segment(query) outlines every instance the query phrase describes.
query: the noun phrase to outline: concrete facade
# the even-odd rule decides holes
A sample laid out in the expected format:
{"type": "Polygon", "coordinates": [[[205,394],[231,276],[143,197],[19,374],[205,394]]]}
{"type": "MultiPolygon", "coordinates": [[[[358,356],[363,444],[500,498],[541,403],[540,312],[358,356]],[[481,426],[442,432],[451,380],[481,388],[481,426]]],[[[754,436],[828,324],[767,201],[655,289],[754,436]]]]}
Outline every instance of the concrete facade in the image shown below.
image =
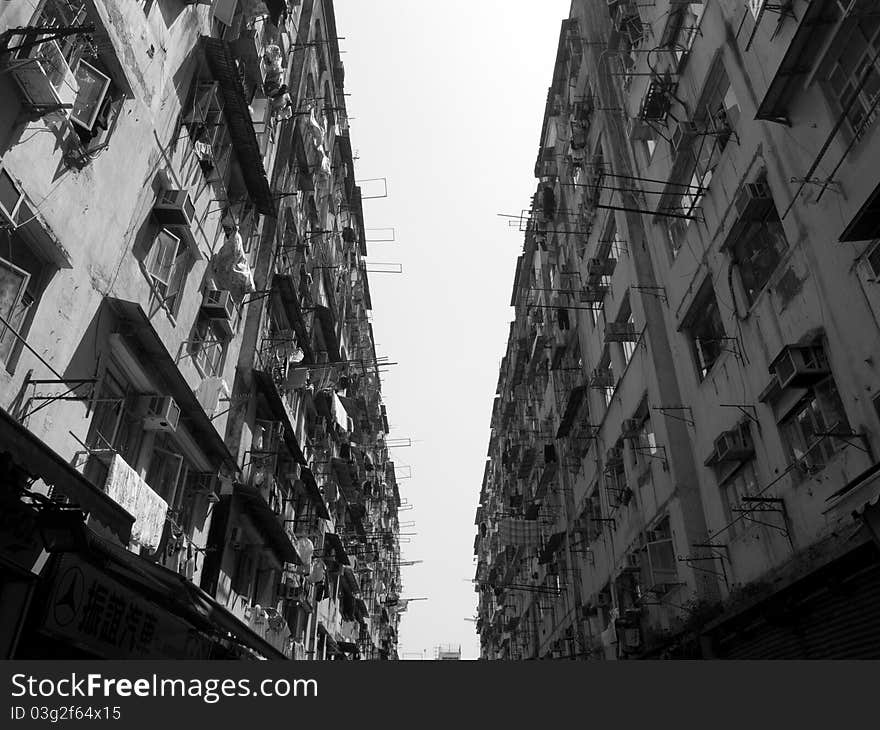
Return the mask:
{"type": "MultiPolygon", "coordinates": [[[[37,479],[24,493],[48,494],[60,504],[84,507],[90,532],[127,547],[139,560],[182,577],[189,589],[208,598],[242,640],[202,636],[208,655],[225,655],[236,644],[258,654],[296,658],[396,658],[397,598],[400,588],[397,510],[400,499],[384,440],[388,429],[371,326],[363,211],[354,171],[333,5],[329,0],[191,3],[165,1],[48,0],[5,3],[0,12],[0,145],[1,207],[0,401],[17,439],[36,438],[70,467],[79,492],[102,505],[115,469],[131,470],[130,484],[143,484],[152,511],[99,520],[60,478],[34,473],[38,461],[17,463],[15,443],[4,449],[14,471],[37,479]],[[137,544],[155,517],[158,540],[137,544]]],[[[30,565],[3,555],[8,570],[33,575],[33,597],[52,591],[63,557],[49,553],[30,565]]],[[[33,616],[29,628],[8,639],[22,656],[40,656],[53,632],[33,616]]],[[[63,635],[75,656],[101,656],[106,647],[88,637],[63,635]]],[[[41,497],[27,497],[39,516],[41,497]]],[[[19,492],[4,495],[18,505],[19,492]]]]}
{"type": "Polygon", "coordinates": [[[877,133],[877,19],[866,3],[793,2],[784,6],[720,1],[702,3],[575,2],[563,24],[535,170],[539,188],[522,225],[526,239],[513,284],[515,315],[498,385],[475,544],[482,649],[484,658],[792,657],[875,656],[874,631],[874,610],[842,611],[843,604],[869,606],[878,574],[870,520],[878,491],[876,457],[880,441],[876,261],[877,133]]]}

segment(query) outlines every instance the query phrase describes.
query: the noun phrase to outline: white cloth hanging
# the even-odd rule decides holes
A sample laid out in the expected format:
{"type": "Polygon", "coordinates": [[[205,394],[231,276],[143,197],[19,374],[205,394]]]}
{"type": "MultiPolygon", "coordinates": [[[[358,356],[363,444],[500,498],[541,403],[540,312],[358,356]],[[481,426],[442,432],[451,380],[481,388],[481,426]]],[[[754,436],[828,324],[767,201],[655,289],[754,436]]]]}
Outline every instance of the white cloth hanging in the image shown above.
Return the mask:
{"type": "Polygon", "coordinates": [[[105,484],[105,490],[109,497],[136,518],[132,528],[130,549],[136,551],[143,547],[153,554],[158,550],[164,529],[168,508],[168,503],[158,495],[119,454],[115,454],[112,459],[105,484]]]}

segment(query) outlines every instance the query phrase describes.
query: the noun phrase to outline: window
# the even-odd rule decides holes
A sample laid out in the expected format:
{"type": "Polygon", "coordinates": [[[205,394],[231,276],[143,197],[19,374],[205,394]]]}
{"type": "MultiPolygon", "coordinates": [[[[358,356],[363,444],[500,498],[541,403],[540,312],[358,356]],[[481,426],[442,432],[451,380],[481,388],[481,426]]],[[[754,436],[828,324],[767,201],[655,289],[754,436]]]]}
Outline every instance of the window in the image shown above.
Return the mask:
{"type": "Polygon", "coordinates": [[[130,394],[128,385],[118,374],[115,367],[111,365],[106,370],[97,389],[98,395],[85,444],[89,451],[83,471],[84,475],[97,486],[103,487],[106,481],[110,456],[116,452],[131,465],[134,463],[141,437],[140,419],[137,415],[137,395],[130,394]]]}
{"type": "MultiPolygon", "coordinates": [[[[51,70],[54,86],[72,88],[75,95],[70,115],[71,127],[81,146],[80,154],[86,156],[105,146],[120,111],[124,94],[113,81],[99,50],[100,45],[88,34],[72,34],[62,38],[37,45],[26,52],[33,57],[40,57],[51,70]]],[[[80,25],[95,21],[89,14],[85,0],[45,0],[32,22],[34,26],[61,28],[80,25]]]]}
{"type": "Polygon", "coordinates": [[[676,3],[669,13],[666,26],[660,46],[671,49],[675,62],[674,71],[680,70],[699,32],[699,27],[703,12],[703,2],[676,3]]]}
{"type": "Polygon", "coordinates": [[[196,336],[193,343],[192,351],[197,366],[203,377],[214,376],[219,377],[222,373],[227,345],[227,338],[222,329],[215,322],[201,317],[196,326],[196,336]]]}
{"type": "Polygon", "coordinates": [[[766,220],[751,222],[737,238],[731,249],[734,264],[737,268],[749,305],[753,304],[778,266],[788,248],[787,240],[782,224],[774,207],[766,220]]]}
{"type": "MultiPolygon", "coordinates": [[[[598,364],[598,369],[607,370],[611,375],[611,379],[612,383],[615,381],[609,350],[607,345],[598,364]]],[[[616,387],[614,384],[605,384],[599,388],[603,398],[603,402],[606,409],[610,406],[616,387]]]]}
{"type": "MultiPolygon", "coordinates": [[[[22,229],[16,230],[0,230],[0,315],[8,322],[8,327],[0,321],[0,361],[11,371],[20,350],[20,342],[14,333],[24,337],[30,328],[41,294],[56,269],[39,254],[29,239],[30,234],[22,229]]],[[[14,220],[23,220],[21,216],[31,217],[31,212],[22,196],[14,208],[9,209],[10,193],[17,190],[5,170],[0,169],[0,202],[5,212],[11,213],[14,220]]],[[[0,213],[0,222],[4,214],[0,213]]]]}
{"type": "Polygon", "coordinates": [[[863,12],[857,7],[851,15],[858,22],[847,23],[834,41],[825,73],[826,86],[837,102],[842,112],[846,108],[847,126],[858,140],[877,117],[877,109],[872,107],[880,92],[880,16],[866,7],[863,12]]]}
{"type": "Polygon", "coordinates": [[[748,526],[748,522],[744,519],[739,519],[742,513],[738,511],[752,506],[742,501],[744,497],[753,496],[758,493],[758,484],[753,462],[747,462],[736,469],[732,474],[722,477],[720,487],[723,508],[726,522],[731,525],[729,529],[732,537],[742,534],[748,526]]]}
{"type": "Polygon", "coordinates": [[[646,548],[648,563],[648,573],[647,588],[655,593],[664,594],[672,587],[679,583],[677,571],[678,560],[671,529],[669,517],[665,517],[651,530],[647,531],[646,548]]]}
{"type": "MultiPolygon", "coordinates": [[[[635,341],[624,340],[619,343],[621,357],[625,368],[627,367],[635,351],[637,344],[635,341]]],[[[635,330],[635,323],[631,309],[628,295],[623,303],[617,317],[617,323],[629,323],[635,330]]]]}
{"type": "Polygon", "coordinates": [[[704,379],[724,349],[726,335],[710,276],[703,284],[695,298],[685,319],[683,328],[687,334],[700,380],[704,379]]]}
{"type": "Polygon", "coordinates": [[[232,142],[224,113],[218,84],[210,81],[201,81],[195,84],[191,100],[182,113],[182,123],[187,130],[194,147],[201,168],[209,182],[225,182],[232,157],[232,142]]]}
{"type": "Polygon", "coordinates": [[[832,377],[831,376],[809,390],[807,394],[778,425],[791,462],[796,464],[806,474],[818,473],[826,466],[840,446],[838,440],[828,435],[835,432],[849,433],[850,429],[843,405],[832,377]]]}
{"type": "Polygon", "coordinates": [[[157,434],[149,466],[146,473],[145,481],[158,495],[172,506],[175,502],[177,487],[184,465],[183,457],[173,449],[173,443],[166,434],[157,434]]]}
{"type": "Polygon", "coordinates": [[[700,131],[682,150],[682,154],[688,155],[688,162],[678,180],[688,185],[683,193],[678,193],[682,186],[677,186],[671,202],[671,211],[691,217],[679,219],[670,224],[670,244],[674,257],[680,249],[690,224],[711,182],[713,173],[730,138],[737,126],[740,115],[740,107],[720,58],[710,70],[701,99],[696,108],[693,122],[700,131]]]}
{"type": "Polygon", "coordinates": [[[180,296],[191,261],[191,257],[187,244],[166,229],[161,229],[155,239],[143,263],[145,272],[151,282],[155,294],[161,301],[162,306],[171,314],[176,314],[180,296]]]}

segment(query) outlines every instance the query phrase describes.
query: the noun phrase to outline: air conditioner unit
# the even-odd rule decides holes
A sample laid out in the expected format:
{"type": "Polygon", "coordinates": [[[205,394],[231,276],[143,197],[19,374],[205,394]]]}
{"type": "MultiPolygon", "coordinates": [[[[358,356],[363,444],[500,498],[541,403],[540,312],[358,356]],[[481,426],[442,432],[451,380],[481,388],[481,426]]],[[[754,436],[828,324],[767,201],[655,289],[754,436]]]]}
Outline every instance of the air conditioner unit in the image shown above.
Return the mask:
{"type": "Polygon", "coordinates": [[[143,429],[150,431],[161,431],[169,433],[174,433],[178,426],[180,415],[180,408],[174,399],[169,396],[154,396],[149,399],[148,414],[143,421],[143,429]]]}
{"type": "Polygon", "coordinates": [[[596,388],[610,388],[615,386],[615,379],[613,370],[606,368],[595,368],[592,372],[590,378],[590,386],[596,388]]]}
{"type": "Polygon", "coordinates": [[[195,215],[195,208],[187,190],[168,189],[162,192],[153,207],[154,218],[162,225],[189,227],[194,219],[195,215]]]}
{"type": "Polygon", "coordinates": [[[743,461],[751,458],[754,453],[754,449],[749,432],[743,428],[736,428],[722,433],[715,441],[715,453],[717,461],[743,461]]]}
{"type": "Polygon", "coordinates": [[[670,144],[673,154],[677,154],[682,145],[690,142],[699,132],[697,125],[690,121],[686,120],[681,120],[675,126],[670,137],[670,144]]]}
{"type": "Polygon", "coordinates": [[[202,314],[206,317],[213,320],[222,320],[231,321],[235,313],[235,303],[229,291],[208,289],[205,292],[201,308],[202,314]]]}
{"type": "Polygon", "coordinates": [[[773,198],[768,185],[764,182],[746,183],[735,198],[735,206],[739,220],[747,222],[758,221],[763,221],[774,208],[773,198]]]}
{"type": "Polygon", "coordinates": [[[638,340],[638,333],[636,332],[635,325],[631,322],[608,322],[605,328],[605,342],[634,342],[638,340]]]}
{"type": "Polygon", "coordinates": [[[633,418],[623,419],[622,426],[622,436],[626,439],[632,439],[638,437],[639,434],[642,428],[642,421],[639,419],[633,418]]]}
{"type": "Polygon", "coordinates": [[[808,386],[825,377],[830,373],[830,368],[822,345],[808,345],[806,346],[786,346],[770,365],[770,372],[776,375],[780,388],[808,386]]]}

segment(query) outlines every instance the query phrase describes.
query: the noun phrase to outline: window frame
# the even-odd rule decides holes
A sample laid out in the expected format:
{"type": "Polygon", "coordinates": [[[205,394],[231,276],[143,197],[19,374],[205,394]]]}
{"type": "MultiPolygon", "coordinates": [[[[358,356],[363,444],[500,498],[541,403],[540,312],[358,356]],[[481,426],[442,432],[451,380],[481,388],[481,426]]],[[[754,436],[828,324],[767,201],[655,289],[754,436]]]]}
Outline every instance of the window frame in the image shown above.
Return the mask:
{"type": "Polygon", "coordinates": [[[821,436],[811,440],[809,432],[823,429],[820,433],[831,433],[843,427],[844,431],[849,431],[850,427],[847,414],[833,375],[830,375],[806,389],[807,393],[794,404],[778,422],[779,433],[790,465],[800,468],[808,475],[817,474],[826,468],[843,448],[834,437],[821,436]],[[837,421],[832,421],[827,417],[832,414],[838,416],[837,421]],[[809,418],[809,429],[804,427],[809,418]],[[827,388],[825,394],[819,391],[827,388]]]}

